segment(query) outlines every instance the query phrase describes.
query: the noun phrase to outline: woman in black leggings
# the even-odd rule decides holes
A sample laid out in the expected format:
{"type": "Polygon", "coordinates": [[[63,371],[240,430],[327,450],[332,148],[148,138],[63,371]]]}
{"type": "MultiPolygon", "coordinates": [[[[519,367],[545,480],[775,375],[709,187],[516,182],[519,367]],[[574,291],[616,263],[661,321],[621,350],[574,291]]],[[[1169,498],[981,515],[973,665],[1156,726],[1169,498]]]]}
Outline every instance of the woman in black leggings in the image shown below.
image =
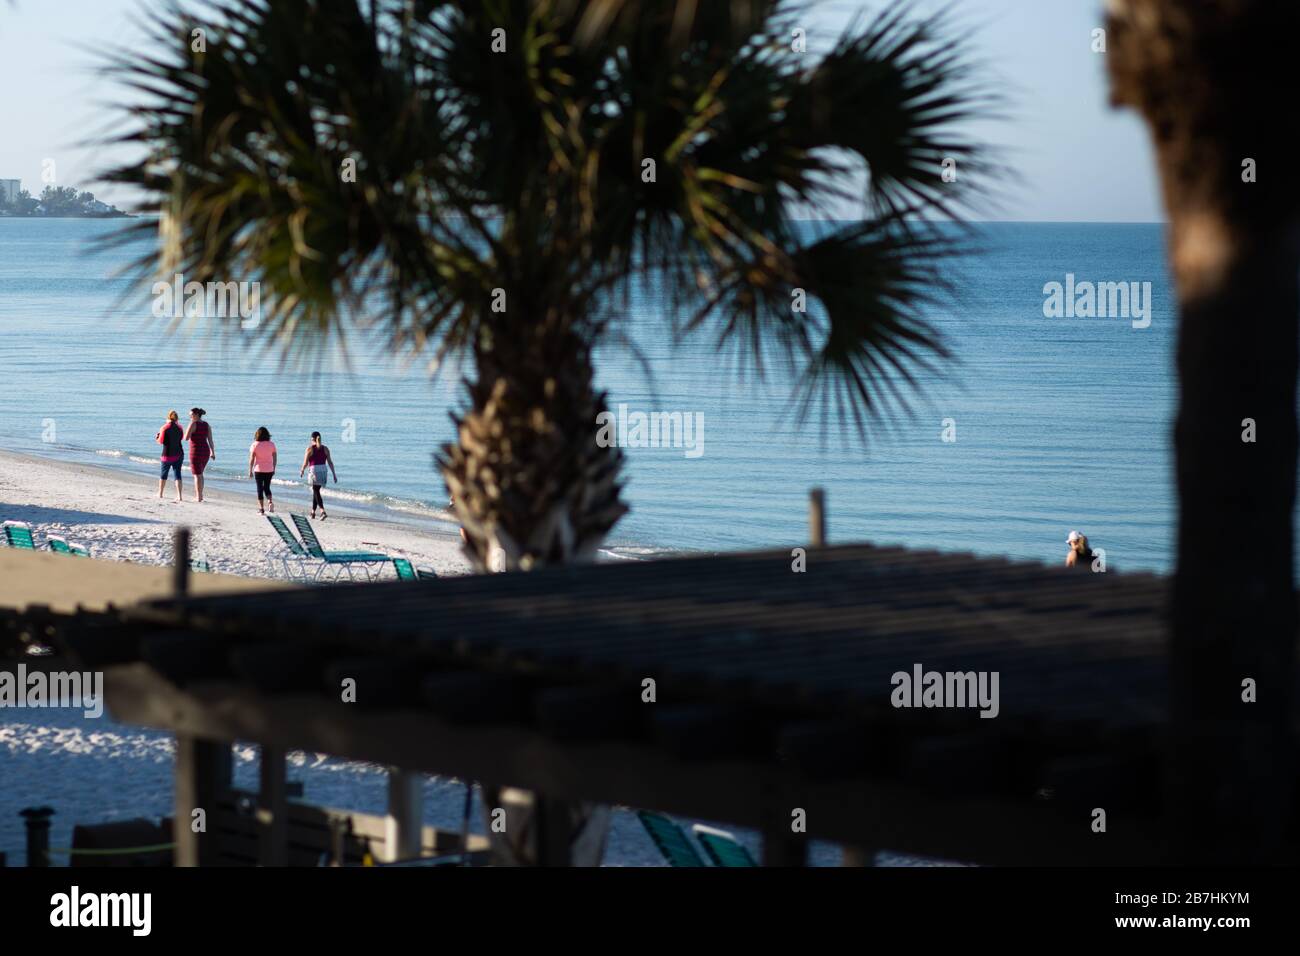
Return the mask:
{"type": "Polygon", "coordinates": [[[259,427],[256,432],[254,442],[250,447],[249,466],[249,476],[255,478],[259,503],[259,513],[264,513],[263,500],[273,514],[274,508],[271,486],[278,458],[276,447],[267,428],[259,427]]]}
{"type": "Polygon", "coordinates": [[[311,432],[311,443],[306,450],[300,472],[300,478],[311,468],[309,482],[312,488],[313,498],[311,518],[316,518],[318,508],[322,519],[327,517],[322,495],[322,488],[327,484],[329,472],[333,472],[335,484],[338,482],[337,475],[329,448],[324,445],[319,432],[311,432]]]}

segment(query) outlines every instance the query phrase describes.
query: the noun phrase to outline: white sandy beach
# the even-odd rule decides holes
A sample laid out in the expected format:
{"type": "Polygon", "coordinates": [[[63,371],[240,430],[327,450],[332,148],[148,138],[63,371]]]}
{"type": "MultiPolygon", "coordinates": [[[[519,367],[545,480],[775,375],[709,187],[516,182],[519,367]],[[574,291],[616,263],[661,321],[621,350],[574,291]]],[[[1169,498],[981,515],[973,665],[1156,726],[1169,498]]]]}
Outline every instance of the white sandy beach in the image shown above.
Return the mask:
{"type": "MultiPolygon", "coordinates": [[[[37,458],[10,452],[0,452],[0,521],[15,520],[31,523],[43,548],[45,535],[56,535],[88,547],[94,558],[161,566],[171,562],[173,529],[184,524],[192,529],[193,557],[207,561],[214,572],[249,577],[284,578],[280,563],[268,561],[268,554],[279,553],[280,543],[266,519],[259,514],[251,481],[245,494],[207,488],[203,504],[194,500],[192,476],[185,472],[185,501],[175,502],[175,483],[170,481],[164,498],[157,498],[157,468],[139,464],[137,475],[111,468],[37,458]]],[[[359,512],[339,501],[329,509],[329,518],[314,523],[323,546],[330,551],[363,550],[410,558],[416,566],[431,568],[441,575],[467,573],[471,566],[461,553],[459,537],[452,525],[431,520],[389,521],[359,512]]],[[[310,513],[310,496],[305,488],[277,488],[276,509],[289,522],[289,512],[310,513]]],[[[332,486],[324,492],[329,506],[332,486]]]]}

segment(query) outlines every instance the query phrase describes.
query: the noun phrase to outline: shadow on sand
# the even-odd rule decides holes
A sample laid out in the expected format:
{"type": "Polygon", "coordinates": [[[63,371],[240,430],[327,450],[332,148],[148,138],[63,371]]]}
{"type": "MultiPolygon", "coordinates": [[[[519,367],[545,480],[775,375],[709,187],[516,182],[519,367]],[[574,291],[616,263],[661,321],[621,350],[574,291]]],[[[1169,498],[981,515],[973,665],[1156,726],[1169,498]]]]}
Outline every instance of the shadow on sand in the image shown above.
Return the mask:
{"type": "Polygon", "coordinates": [[[38,528],[42,525],[49,524],[77,525],[82,524],[103,525],[126,524],[161,524],[165,523],[155,519],[91,512],[79,510],[16,504],[0,501],[0,521],[20,521],[28,523],[38,528]]]}

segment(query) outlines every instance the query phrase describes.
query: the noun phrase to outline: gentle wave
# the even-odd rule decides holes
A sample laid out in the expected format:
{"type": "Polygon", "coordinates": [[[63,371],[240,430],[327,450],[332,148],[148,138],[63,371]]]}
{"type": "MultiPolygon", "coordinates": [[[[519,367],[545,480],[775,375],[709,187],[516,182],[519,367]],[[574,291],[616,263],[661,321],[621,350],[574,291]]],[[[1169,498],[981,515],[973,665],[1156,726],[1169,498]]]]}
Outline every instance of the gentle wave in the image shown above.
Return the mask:
{"type": "Polygon", "coordinates": [[[127,460],[134,463],[141,464],[157,464],[159,460],[130,454],[130,453],[118,450],[95,450],[95,455],[127,460]]]}

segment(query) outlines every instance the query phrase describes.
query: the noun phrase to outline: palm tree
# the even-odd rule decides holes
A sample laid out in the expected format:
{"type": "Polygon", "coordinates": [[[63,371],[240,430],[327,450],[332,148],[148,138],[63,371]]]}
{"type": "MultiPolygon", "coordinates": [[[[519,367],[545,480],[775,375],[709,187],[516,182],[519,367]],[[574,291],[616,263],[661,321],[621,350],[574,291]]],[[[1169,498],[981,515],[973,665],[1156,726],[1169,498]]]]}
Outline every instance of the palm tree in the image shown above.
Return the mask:
{"type": "Polygon", "coordinates": [[[1285,857],[1294,798],[1293,697],[1297,608],[1294,586],[1293,521],[1297,476],[1297,339],[1300,320],[1300,189],[1290,164],[1291,125],[1276,113],[1271,91],[1291,88],[1300,6],[1268,0],[1111,0],[1107,28],[1113,100],[1141,111],[1152,129],[1168,218],[1168,245],[1180,308],[1177,360],[1181,391],[1174,436],[1179,497],[1177,564],[1172,611],[1171,682],[1176,736],[1172,753],[1173,853],[1184,861],[1263,861],[1285,857]],[[1257,703],[1243,701],[1245,680],[1256,681],[1257,703]]]}
{"type": "Polygon", "coordinates": [[[981,157],[953,126],[987,101],[943,22],[910,19],[896,9],[846,34],[821,58],[801,50],[802,7],[777,0],[703,4],[688,0],[472,0],[225,0],[212,23],[174,9],[157,24],[157,56],[130,54],[114,61],[120,77],[144,94],[125,140],[142,147],[146,157],[105,177],[143,189],[162,222],[162,252],[143,264],[196,281],[260,281],[264,294],[262,330],[289,349],[364,321],[387,330],[395,350],[431,350],[434,361],[472,358],[467,404],[438,460],[477,567],[527,568],[589,557],[627,509],[620,495],[621,452],[598,442],[596,419],[605,401],[594,385],[593,349],[623,332],[629,294],[639,283],[662,290],[666,331],[710,333],[761,369],[771,357],[799,369],[799,408],[827,399],[859,425],[907,401],[900,388],[946,352],[920,311],[936,294],[955,233],[917,226],[918,217],[961,216],[981,157]],[[865,203],[869,218],[834,225],[810,240],[792,216],[843,209],[847,199],[865,203]],[[857,168],[870,174],[856,193],[839,174],[857,168]],[[956,161],[959,182],[943,182],[944,160],[956,161]]]}

